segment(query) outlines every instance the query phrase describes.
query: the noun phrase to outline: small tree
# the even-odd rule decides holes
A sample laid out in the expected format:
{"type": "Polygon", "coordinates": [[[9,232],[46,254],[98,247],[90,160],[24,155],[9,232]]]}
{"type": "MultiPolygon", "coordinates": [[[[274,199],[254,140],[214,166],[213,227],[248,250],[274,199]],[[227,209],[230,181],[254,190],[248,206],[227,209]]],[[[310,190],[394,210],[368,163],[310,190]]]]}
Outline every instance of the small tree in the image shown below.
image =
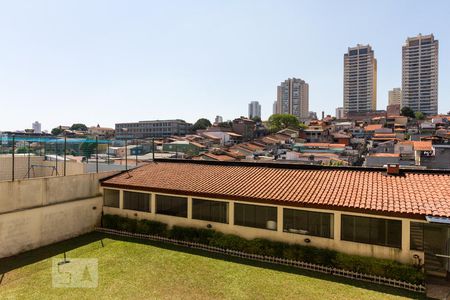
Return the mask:
{"type": "Polygon", "coordinates": [[[415,118],[415,115],[413,110],[409,107],[406,107],[406,106],[401,109],[401,115],[404,116],[412,118],[415,118]]]}
{"type": "Polygon", "coordinates": [[[425,117],[423,113],[421,112],[415,112],[415,118],[418,120],[423,120],[425,117]]]}
{"type": "Polygon", "coordinates": [[[254,116],[250,119],[252,120],[256,123],[261,123],[262,122],[261,117],[257,116],[254,116]]]}
{"type": "Polygon", "coordinates": [[[80,144],[80,151],[84,157],[89,158],[91,157],[94,152],[94,151],[96,147],[96,143],[92,142],[84,142],[80,144]]]}
{"type": "Polygon", "coordinates": [[[63,131],[64,130],[59,127],[55,127],[57,128],[53,128],[51,132],[51,134],[56,136],[61,134],[63,131]]]}
{"type": "Polygon", "coordinates": [[[21,146],[23,147],[19,147],[16,152],[20,154],[28,153],[29,152],[29,148],[25,146],[21,146]]]}
{"type": "Polygon", "coordinates": [[[273,115],[269,117],[268,123],[270,131],[272,132],[276,132],[286,128],[291,128],[298,129],[306,127],[304,126],[306,125],[300,123],[296,116],[288,114],[273,114],[273,115]]]}
{"type": "Polygon", "coordinates": [[[199,118],[192,127],[192,130],[195,131],[201,129],[206,129],[211,126],[212,126],[211,122],[208,119],[204,118],[199,118]]]}
{"type": "Polygon", "coordinates": [[[89,130],[88,129],[86,125],[81,123],[77,123],[73,124],[70,128],[70,130],[85,131],[89,130]]]}
{"type": "Polygon", "coordinates": [[[230,121],[226,122],[222,122],[217,124],[219,125],[216,126],[223,128],[232,128],[232,122],[230,121]]]}

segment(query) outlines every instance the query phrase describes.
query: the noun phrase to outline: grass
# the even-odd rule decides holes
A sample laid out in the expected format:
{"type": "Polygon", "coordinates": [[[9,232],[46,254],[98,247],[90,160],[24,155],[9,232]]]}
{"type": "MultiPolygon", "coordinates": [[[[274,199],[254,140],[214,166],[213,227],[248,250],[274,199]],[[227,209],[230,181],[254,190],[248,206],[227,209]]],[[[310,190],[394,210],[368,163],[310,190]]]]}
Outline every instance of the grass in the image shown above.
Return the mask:
{"type": "Polygon", "coordinates": [[[160,243],[123,238],[97,233],[92,233],[80,237],[28,252],[15,257],[0,260],[0,299],[141,299],[145,298],[158,299],[381,299],[393,299],[420,298],[422,295],[392,288],[354,281],[288,267],[251,261],[160,243]],[[62,257],[65,251],[68,258],[97,258],[99,263],[99,286],[93,289],[81,289],[53,288],[51,274],[52,257],[62,257]]]}

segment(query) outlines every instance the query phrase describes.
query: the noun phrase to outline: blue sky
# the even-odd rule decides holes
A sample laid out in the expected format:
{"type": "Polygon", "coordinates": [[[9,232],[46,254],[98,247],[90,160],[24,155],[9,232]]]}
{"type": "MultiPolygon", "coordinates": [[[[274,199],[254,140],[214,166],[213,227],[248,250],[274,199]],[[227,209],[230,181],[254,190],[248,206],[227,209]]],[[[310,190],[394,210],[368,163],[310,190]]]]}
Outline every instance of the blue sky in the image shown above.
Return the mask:
{"type": "Polygon", "coordinates": [[[201,117],[212,119],[218,114],[228,120],[246,114],[249,101],[256,100],[262,104],[263,119],[271,114],[277,84],[290,77],[302,78],[310,84],[310,110],[334,114],[335,107],[342,106],[342,92],[343,56],[348,47],[358,43],[371,44],[378,62],[378,109],[384,109],[387,103],[387,90],[401,85],[401,47],[407,37],[422,34],[434,33],[440,44],[439,69],[439,112],[450,111],[450,1],[444,1],[263,1],[228,0],[215,1],[114,1],[110,0],[60,1],[0,1],[0,99],[1,107],[0,130],[28,129],[35,120],[41,121],[45,130],[58,125],[80,122],[90,125],[112,126],[117,122],[172,118],[181,118],[192,122],[201,117]]]}

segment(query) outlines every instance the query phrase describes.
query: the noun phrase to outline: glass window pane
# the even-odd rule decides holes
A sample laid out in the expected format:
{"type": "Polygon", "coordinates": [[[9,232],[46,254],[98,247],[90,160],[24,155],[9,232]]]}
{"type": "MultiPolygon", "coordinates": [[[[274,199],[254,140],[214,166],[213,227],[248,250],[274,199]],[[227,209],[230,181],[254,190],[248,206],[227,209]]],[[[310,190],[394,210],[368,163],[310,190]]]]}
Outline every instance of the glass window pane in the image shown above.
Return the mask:
{"type": "Polygon", "coordinates": [[[354,240],[359,242],[366,243],[370,243],[370,218],[359,217],[355,217],[355,227],[354,229],[355,233],[354,240]]]}
{"type": "Polygon", "coordinates": [[[224,223],[228,223],[228,202],[215,201],[211,200],[195,199],[194,197],[193,201],[192,214],[192,218],[195,219],[224,223]]]}
{"type": "Polygon", "coordinates": [[[423,223],[414,222],[410,222],[410,249],[413,250],[423,251],[424,249],[423,242],[424,230],[423,223]]]}
{"type": "Polygon", "coordinates": [[[394,247],[401,248],[402,236],[402,227],[401,221],[395,220],[388,220],[387,225],[387,234],[386,232],[387,238],[387,245],[390,246],[394,247]]]}
{"type": "Polygon", "coordinates": [[[377,219],[373,218],[369,220],[371,221],[370,233],[370,242],[373,244],[385,245],[386,243],[386,232],[387,220],[383,219],[377,219]]]}
{"type": "Polygon", "coordinates": [[[341,220],[341,239],[343,240],[350,241],[354,241],[354,217],[352,216],[346,215],[342,215],[341,220]]]}
{"type": "Polygon", "coordinates": [[[139,211],[150,212],[150,194],[146,193],[134,192],[128,191],[124,191],[123,208],[126,209],[139,211]]]}
{"type": "Polygon", "coordinates": [[[108,189],[104,189],[104,206],[110,207],[114,207],[119,208],[120,196],[120,191],[118,190],[108,189]]]}
{"type": "Polygon", "coordinates": [[[401,221],[397,220],[352,216],[346,215],[342,215],[341,239],[344,240],[385,246],[401,248],[402,234],[402,226],[401,221]]]}
{"type": "Polygon", "coordinates": [[[156,195],[156,213],[159,214],[169,215],[181,217],[187,217],[187,198],[185,197],[170,196],[162,195],[156,195]]]}
{"type": "Polygon", "coordinates": [[[331,238],[331,222],[332,214],[307,211],[300,210],[294,209],[289,209],[285,208],[283,211],[284,222],[283,223],[283,230],[286,232],[302,234],[325,237],[331,238]]]}
{"type": "Polygon", "coordinates": [[[235,203],[235,224],[238,225],[250,227],[260,228],[272,230],[277,230],[277,207],[272,207],[235,203]]]}

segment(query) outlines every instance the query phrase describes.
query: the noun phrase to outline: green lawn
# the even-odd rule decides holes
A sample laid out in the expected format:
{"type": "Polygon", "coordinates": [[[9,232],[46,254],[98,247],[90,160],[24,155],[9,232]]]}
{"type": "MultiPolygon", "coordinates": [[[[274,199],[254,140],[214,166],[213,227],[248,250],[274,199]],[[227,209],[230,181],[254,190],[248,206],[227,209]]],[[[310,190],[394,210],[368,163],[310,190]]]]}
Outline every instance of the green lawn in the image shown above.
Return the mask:
{"type": "Polygon", "coordinates": [[[388,299],[417,298],[421,295],[391,288],[348,280],[312,272],[304,271],[293,268],[238,259],[220,255],[213,255],[206,252],[153,242],[128,239],[97,233],[92,233],[74,239],[25,253],[13,258],[0,260],[0,299],[115,299],[150,299],[298,299],[388,299]],[[65,251],[68,258],[97,258],[99,263],[99,286],[93,289],[83,289],[53,288],[51,275],[52,257],[62,257],[65,251]]]}

